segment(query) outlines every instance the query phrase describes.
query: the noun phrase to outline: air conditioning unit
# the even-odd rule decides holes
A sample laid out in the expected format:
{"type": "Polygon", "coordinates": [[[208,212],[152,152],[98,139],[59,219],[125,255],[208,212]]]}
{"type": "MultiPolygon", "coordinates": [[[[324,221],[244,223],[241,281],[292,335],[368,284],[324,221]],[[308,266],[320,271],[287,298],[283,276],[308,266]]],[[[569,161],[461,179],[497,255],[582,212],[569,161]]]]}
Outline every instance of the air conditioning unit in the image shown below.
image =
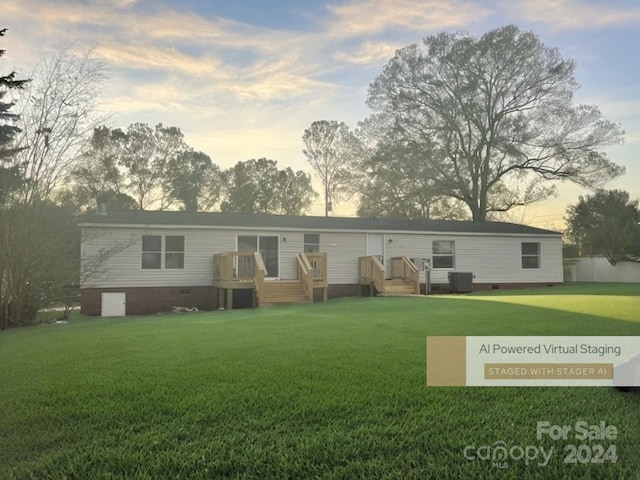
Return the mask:
{"type": "Polygon", "coordinates": [[[470,272],[448,272],[449,286],[450,292],[459,293],[473,292],[473,274],[470,272]]]}

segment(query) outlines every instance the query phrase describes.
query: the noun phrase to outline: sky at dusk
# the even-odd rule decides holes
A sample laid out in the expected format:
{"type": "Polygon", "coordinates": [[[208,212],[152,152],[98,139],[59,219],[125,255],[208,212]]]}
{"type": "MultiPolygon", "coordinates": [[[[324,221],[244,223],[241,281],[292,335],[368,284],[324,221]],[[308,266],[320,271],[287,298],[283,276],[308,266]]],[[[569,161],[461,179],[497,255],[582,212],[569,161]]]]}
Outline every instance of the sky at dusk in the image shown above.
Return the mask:
{"type": "MultiPolygon", "coordinates": [[[[103,108],[115,113],[113,126],[125,128],[132,122],[160,123],[181,128],[189,145],[208,154],[223,169],[241,160],[264,157],[277,160],[280,166],[312,172],[302,152],[302,133],[315,120],[340,120],[353,127],[372,112],[364,105],[368,87],[397,49],[443,31],[467,31],[475,36],[508,23],[535,32],[546,45],[558,48],[563,56],[577,61],[576,79],[581,85],[576,102],[598,105],[608,119],[623,124],[625,144],[607,149],[611,159],[627,168],[626,175],[608,184],[607,188],[623,188],[640,199],[640,4],[635,0],[608,2],[593,0],[329,0],[325,1],[263,0],[207,1],[123,0],[2,0],[0,27],[10,28],[1,45],[7,50],[2,69],[12,66],[27,74],[41,57],[56,48],[93,49],[94,55],[103,58],[109,66],[109,78],[103,93],[103,108]]],[[[558,196],[516,214],[513,219],[542,227],[561,228],[565,207],[589,191],[561,182],[558,196]]],[[[353,216],[353,206],[343,205],[334,213],[353,216]]],[[[311,212],[320,215],[323,207],[318,203],[311,212]]]]}

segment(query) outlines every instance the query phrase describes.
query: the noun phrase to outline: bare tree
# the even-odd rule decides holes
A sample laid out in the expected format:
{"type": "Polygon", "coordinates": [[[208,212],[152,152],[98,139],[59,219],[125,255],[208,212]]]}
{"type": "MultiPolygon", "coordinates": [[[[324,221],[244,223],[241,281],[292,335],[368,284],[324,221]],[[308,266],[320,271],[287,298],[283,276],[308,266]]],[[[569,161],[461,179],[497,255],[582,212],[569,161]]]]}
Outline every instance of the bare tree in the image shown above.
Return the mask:
{"type": "Polygon", "coordinates": [[[303,139],[306,147],[303,152],[324,186],[325,216],[332,210],[332,201],[348,200],[356,191],[362,171],[359,163],[362,157],[363,147],[359,140],[344,122],[330,121],[314,121],[309,128],[304,131],[303,139]]]}
{"type": "Polygon", "coordinates": [[[91,57],[90,52],[78,57],[68,49],[47,57],[33,71],[33,79],[24,90],[20,103],[21,131],[15,136],[14,153],[9,159],[20,184],[0,208],[0,315],[4,327],[32,322],[42,307],[65,303],[74,296],[69,294],[78,283],[80,266],[80,237],[73,212],[52,203],[53,194],[77,162],[91,136],[94,127],[105,119],[97,115],[97,101],[104,76],[104,65],[91,57]]]}
{"type": "Polygon", "coordinates": [[[15,203],[0,210],[0,256],[0,262],[3,266],[4,275],[2,293],[0,300],[1,305],[2,327],[25,324],[34,320],[38,311],[54,302],[64,302],[70,286],[77,284],[79,265],[79,236],[74,216],[64,209],[47,202],[36,201],[31,203],[15,203]]]}
{"type": "Polygon", "coordinates": [[[105,116],[99,114],[97,109],[100,90],[105,78],[105,64],[92,56],[90,51],[78,56],[70,48],[52,54],[40,62],[31,75],[33,79],[25,90],[21,113],[22,121],[22,131],[18,139],[19,145],[25,148],[15,156],[15,162],[19,167],[26,182],[22,200],[29,202],[39,199],[48,199],[65,176],[69,174],[86,148],[95,127],[105,122],[105,116]]]}

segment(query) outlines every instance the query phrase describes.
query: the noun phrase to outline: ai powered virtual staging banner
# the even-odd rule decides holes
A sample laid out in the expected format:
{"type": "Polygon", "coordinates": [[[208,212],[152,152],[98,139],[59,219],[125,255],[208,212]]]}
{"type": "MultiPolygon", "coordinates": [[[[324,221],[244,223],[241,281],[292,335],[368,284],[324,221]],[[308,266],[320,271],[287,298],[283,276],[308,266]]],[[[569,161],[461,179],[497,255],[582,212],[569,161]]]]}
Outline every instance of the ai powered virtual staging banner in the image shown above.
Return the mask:
{"type": "Polygon", "coordinates": [[[624,336],[500,336],[493,337],[476,336],[429,336],[427,340],[427,386],[605,386],[640,387],[640,337],[624,336]]]}

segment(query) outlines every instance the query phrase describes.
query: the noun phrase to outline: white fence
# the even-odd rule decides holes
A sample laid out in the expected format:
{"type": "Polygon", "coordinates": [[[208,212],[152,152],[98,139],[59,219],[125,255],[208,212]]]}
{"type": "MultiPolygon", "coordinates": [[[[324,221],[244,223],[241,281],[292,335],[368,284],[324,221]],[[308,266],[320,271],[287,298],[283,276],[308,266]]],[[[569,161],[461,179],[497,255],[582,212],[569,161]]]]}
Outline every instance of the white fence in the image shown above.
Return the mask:
{"type": "Polygon", "coordinates": [[[619,262],[614,266],[610,265],[607,259],[603,257],[584,257],[586,258],[571,259],[565,260],[564,275],[564,281],[569,282],[609,282],[640,283],[640,263],[623,261],[619,262]]]}

